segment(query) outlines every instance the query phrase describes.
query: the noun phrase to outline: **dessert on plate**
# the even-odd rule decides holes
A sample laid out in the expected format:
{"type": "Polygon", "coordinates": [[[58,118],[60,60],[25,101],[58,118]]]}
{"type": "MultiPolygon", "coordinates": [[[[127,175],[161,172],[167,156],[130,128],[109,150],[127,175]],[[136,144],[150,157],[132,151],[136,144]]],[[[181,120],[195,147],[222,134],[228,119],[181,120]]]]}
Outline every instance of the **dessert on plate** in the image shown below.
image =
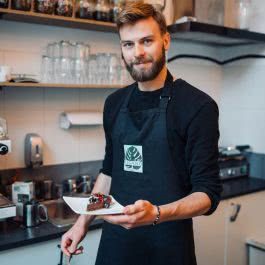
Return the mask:
{"type": "Polygon", "coordinates": [[[109,208],[112,200],[111,197],[112,196],[101,194],[103,193],[93,193],[95,194],[91,194],[90,198],[89,196],[87,207],[87,211],[98,210],[98,209],[109,208]]]}

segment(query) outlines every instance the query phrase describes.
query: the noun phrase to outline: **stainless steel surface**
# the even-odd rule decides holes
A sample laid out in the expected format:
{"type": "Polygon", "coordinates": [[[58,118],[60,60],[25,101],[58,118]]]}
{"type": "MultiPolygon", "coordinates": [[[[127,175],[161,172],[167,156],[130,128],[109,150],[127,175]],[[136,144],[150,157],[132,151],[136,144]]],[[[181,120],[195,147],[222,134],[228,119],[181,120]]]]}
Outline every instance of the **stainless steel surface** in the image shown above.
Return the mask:
{"type": "Polygon", "coordinates": [[[25,140],[25,163],[27,167],[38,167],[42,165],[43,163],[43,143],[41,138],[38,134],[30,133],[31,134],[27,134],[25,140]]]}
{"type": "Polygon", "coordinates": [[[42,202],[47,208],[49,220],[49,222],[57,227],[63,227],[73,225],[76,220],[78,216],[78,214],[74,213],[71,209],[63,200],[64,199],[59,199],[55,200],[51,200],[42,202]]]}
{"type": "Polygon", "coordinates": [[[23,224],[27,227],[32,227],[36,226],[40,224],[40,222],[44,222],[48,220],[48,216],[46,207],[38,202],[39,201],[32,200],[27,202],[26,202],[23,207],[23,224]],[[43,214],[43,218],[42,216],[43,214]]]}
{"type": "Polygon", "coordinates": [[[48,200],[51,199],[52,199],[53,182],[52,180],[51,180],[45,180],[43,181],[44,185],[44,199],[48,200]]]}

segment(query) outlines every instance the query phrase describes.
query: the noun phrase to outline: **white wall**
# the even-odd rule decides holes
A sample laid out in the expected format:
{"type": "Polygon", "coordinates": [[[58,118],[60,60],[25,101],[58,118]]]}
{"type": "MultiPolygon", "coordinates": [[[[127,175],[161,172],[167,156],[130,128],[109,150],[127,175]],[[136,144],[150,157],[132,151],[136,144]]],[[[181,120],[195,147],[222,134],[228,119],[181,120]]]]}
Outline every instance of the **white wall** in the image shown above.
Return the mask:
{"type": "MultiPolygon", "coordinates": [[[[220,118],[221,142],[223,145],[240,144],[250,144],[252,147],[254,152],[261,153],[265,153],[265,143],[264,139],[265,125],[265,89],[264,85],[265,81],[265,58],[261,59],[248,59],[234,62],[223,67],[223,81],[220,93],[220,97],[219,106],[221,114],[220,118]]],[[[240,54],[261,54],[265,55],[265,45],[251,45],[238,48],[227,48],[223,50],[223,58],[227,58],[239,55],[240,54]]]]}
{"type": "MultiPolygon", "coordinates": [[[[24,167],[23,143],[26,133],[39,133],[44,141],[44,165],[103,159],[104,154],[104,135],[102,127],[82,128],[76,128],[65,131],[58,127],[58,115],[64,111],[85,110],[102,111],[105,99],[114,89],[93,89],[33,88],[4,88],[0,93],[0,116],[7,119],[10,137],[13,141],[13,151],[10,155],[0,157],[0,169],[5,169],[19,167],[24,167]]],[[[251,142],[255,147],[256,151],[265,152],[264,141],[260,134],[264,128],[261,121],[265,114],[262,98],[264,93],[260,84],[263,77],[264,66],[250,64],[246,61],[246,66],[229,65],[223,68],[215,64],[204,61],[187,59],[180,59],[169,64],[169,68],[175,76],[182,78],[209,94],[220,104],[221,144],[249,143],[255,133],[255,142],[251,142]],[[252,112],[245,111],[253,124],[257,120],[259,131],[252,126],[246,126],[246,121],[238,125],[243,136],[238,138],[238,130],[230,126],[234,120],[238,121],[243,103],[234,107],[230,101],[231,93],[236,98],[242,95],[242,91],[255,91],[253,98],[259,105],[261,110],[256,110],[253,105],[252,112]],[[245,85],[247,79],[251,84],[251,88],[245,85]],[[242,79],[235,82],[236,75],[242,79]],[[231,116],[231,108],[235,108],[231,116]]],[[[84,41],[90,43],[92,52],[119,52],[119,44],[117,35],[110,33],[91,32],[83,30],[63,28],[5,21],[0,22],[0,64],[8,64],[12,66],[14,73],[23,73],[39,75],[41,52],[48,42],[61,40],[84,41]]],[[[206,55],[214,57],[225,57],[229,51],[221,51],[213,47],[177,42],[173,41],[168,58],[178,53],[189,53],[206,55]]],[[[250,100],[249,96],[244,98],[250,100]]]]}

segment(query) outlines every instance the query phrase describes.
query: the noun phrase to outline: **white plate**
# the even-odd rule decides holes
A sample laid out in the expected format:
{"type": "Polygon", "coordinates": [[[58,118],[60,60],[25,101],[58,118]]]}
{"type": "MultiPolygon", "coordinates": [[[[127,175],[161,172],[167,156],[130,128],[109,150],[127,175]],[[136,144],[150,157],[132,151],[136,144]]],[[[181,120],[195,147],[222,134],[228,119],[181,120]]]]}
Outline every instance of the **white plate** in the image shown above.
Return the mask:
{"type": "Polygon", "coordinates": [[[121,205],[111,196],[112,201],[110,207],[108,208],[100,209],[91,211],[87,211],[87,206],[89,198],[89,197],[83,198],[85,197],[77,197],[63,196],[64,201],[68,204],[73,211],[78,214],[97,215],[117,214],[123,213],[123,208],[125,207],[121,205]]]}

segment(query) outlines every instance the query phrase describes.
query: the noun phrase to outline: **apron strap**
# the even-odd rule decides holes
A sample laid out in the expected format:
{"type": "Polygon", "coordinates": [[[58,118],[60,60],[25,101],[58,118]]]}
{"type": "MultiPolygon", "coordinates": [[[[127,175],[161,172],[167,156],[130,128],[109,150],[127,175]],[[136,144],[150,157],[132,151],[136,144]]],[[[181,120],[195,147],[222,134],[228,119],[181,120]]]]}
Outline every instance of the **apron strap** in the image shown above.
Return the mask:
{"type": "MultiPolygon", "coordinates": [[[[164,86],[161,93],[160,98],[159,108],[162,112],[166,111],[168,103],[170,100],[172,96],[173,84],[173,77],[169,71],[170,70],[167,70],[167,74],[164,86]]],[[[129,101],[134,90],[137,89],[138,85],[136,81],[135,83],[133,83],[129,89],[130,89],[128,94],[123,103],[120,111],[123,112],[127,112],[129,101]]]]}
{"type": "Polygon", "coordinates": [[[169,71],[168,69],[167,71],[167,75],[164,87],[160,96],[160,100],[159,107],[161,112],[166,112],[167,107],[170,100],[171,100],[173,87],[173,77],[169,71]]]}

